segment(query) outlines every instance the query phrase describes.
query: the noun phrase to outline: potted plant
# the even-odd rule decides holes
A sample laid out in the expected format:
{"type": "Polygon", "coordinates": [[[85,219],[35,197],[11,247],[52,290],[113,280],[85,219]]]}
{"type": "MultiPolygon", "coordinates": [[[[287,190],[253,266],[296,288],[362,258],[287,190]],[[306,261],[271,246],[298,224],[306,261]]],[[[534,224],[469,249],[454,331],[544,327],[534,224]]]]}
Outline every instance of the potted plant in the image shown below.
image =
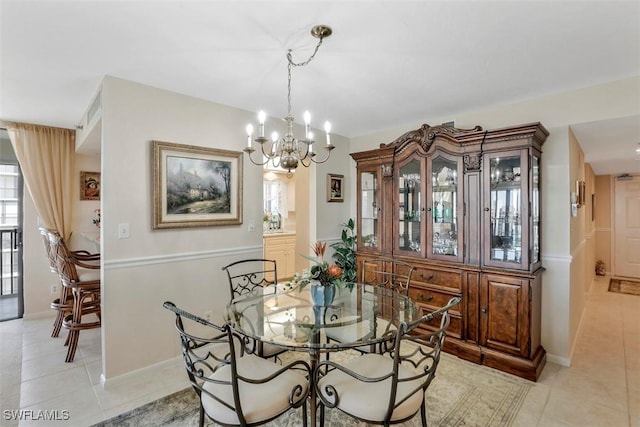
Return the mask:
{"type": "Polygon", "coordinates": [[[344,285],[351,290],[356,282],[357,267],[356,254],[356,245],[355,222],[351,217],[347,222],[342,224],[343,227],[340,241],[332,244],[331,246],[334,250],[333,259],[334,257],[336,265],[342,269],[342,273],[341,280],[344,285]]]}

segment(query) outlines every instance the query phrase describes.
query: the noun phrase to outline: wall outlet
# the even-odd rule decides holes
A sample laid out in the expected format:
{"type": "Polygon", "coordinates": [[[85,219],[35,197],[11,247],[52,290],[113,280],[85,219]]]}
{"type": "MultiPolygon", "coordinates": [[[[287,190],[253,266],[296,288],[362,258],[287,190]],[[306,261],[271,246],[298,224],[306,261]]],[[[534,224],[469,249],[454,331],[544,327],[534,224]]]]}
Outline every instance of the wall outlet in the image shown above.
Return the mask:
{"type": "Polygon", "coordinates": [[[58,286],[56,284],[52,284],[51,286],[50,284],[50,291],[52,295],[56,295],[58,292],[58,286]]]}
{"type": "Polygon", "coordinates": [[[206,311],[204,314],[204,319],[209,322],[212,322],[213,312],[211,311],[206,311]]]}

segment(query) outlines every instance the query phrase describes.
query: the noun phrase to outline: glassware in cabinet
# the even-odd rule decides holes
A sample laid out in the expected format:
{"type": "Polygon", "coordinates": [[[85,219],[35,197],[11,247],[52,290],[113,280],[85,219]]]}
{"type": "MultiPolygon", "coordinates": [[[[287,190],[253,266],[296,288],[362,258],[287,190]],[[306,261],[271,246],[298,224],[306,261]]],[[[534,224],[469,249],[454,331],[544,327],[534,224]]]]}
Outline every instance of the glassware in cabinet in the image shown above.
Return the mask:
{"type": "Polygon", "coordinates": [[[396,246],[399,251],[406,251],[416,255],[422,253],[422,241],[421,243],[423,205],[421,187],[422,187],[421,170],[421,161],[417,159],[413,159],[400,166],[397,179],[398,191],[397,207],[398,211],[397,218],[397,237],[396,246]]]}
{"type": "Polygon", "coordinates": [[[460,157],[450,157],[440,153],[433,156],[428,164],[428,173],[430,177],[429,214],[430,238],[428,254],[429,258],[457,261],[462,260],[461,235],[460,227],[461,215],[461,192],[459,186],[459,179],[462,175],[460,157]]]}
{"type": "Polygon", "coordinates": [[[524,252],[523,231],[526,233],[528,221],[528,213],[523,200],[523,194],[526,194],[527,172],[526,156],[521,151],[501,156],[495,155],[489,155],[489,186],[488,193],[489,207],[489,237],[485,242],[490,246],[486,255],[485,264],[515,268],[521,268],[528,265],[527,257],[528,253],[524,252]]]}

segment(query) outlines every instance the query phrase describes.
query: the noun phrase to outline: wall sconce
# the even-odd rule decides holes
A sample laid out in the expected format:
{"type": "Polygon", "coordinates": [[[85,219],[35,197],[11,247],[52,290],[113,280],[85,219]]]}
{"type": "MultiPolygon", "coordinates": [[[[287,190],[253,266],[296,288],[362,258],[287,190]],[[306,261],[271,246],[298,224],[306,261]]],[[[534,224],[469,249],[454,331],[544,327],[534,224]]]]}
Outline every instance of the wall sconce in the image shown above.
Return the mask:
{"type": "Polygon", "coordinates": [[[585,196],[586,186],[585,181],[580,180],[576,180],[575,187],[575,192],[570,192],[571,212],[573,217],[577,216],[578,209],[585,205],[585,200],[586,194],[585,196]]]}
{"type": "Polygon", "coordinates": [[[577,197],[577,193],[575,192],[570,192],[571,213],[571,215],[576,218],[578,211],[577,197]]]}

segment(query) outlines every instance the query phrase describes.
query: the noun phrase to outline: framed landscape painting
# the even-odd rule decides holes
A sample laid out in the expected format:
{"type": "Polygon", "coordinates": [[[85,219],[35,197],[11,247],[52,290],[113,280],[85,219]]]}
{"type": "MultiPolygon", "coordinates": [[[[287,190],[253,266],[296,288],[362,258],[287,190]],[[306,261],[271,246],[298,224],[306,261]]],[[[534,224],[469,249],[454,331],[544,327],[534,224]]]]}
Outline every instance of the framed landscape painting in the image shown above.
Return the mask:
{"type": "Polygon", "coordinates": [[[242,224],[242,152],[233,151],[157,141],[153,141],[154,204],[153,229],[211,226],[242,224]]]}

